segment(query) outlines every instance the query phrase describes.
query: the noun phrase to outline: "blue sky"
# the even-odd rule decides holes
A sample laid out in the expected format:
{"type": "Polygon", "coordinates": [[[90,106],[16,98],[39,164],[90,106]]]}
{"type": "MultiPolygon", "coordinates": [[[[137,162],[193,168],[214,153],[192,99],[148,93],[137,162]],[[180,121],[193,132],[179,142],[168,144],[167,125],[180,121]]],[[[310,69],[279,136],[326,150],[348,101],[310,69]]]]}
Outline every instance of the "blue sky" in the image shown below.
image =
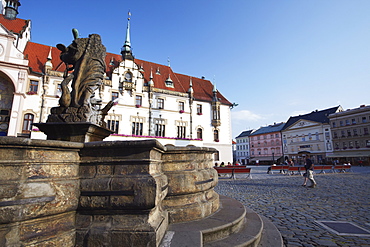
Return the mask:
{"type": "Polygon", "coordinates": [[[239,104],[232,112],[233,139],[242,131],[288,120],[290,116],[308,113],[316,109],[320,110],[340,105],[345,109],[356,108],[363,104],[370,105],[370,0],[364,0],[196,0],[179,1],[161,0],[155,1],[145,0],[124,1],[120,0],[100,1],[93,0],[87,1],[64,0],[60,1],[41,0],[29,1],[21,0],[18,18],[32,19],[32,41],[53,46],[59,43],[69,44],[72,40],[71,28],[78,28],[81,37],[85,37],[92,33],[100,34],[108,52],[119,54],[124,41],[127,22],[127,12],[131,10],[131,44],[136,58],[166,65],[169,56],[174,72],[200,77],[204,76],[216,84],[219,91],[232,102],[239,104]]]}

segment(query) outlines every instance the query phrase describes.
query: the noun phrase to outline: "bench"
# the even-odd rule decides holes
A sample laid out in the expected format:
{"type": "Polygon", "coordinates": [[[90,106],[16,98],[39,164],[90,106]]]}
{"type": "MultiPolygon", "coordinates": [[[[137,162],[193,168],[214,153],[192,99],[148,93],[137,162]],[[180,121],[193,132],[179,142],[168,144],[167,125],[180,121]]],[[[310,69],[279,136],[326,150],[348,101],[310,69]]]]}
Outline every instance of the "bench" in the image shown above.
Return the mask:
{"type": "Polygon", "coordinates": [[[321,171],[318,173],[324,173],[325,175],[325,171],[333,171],[333,167],[330,165],[315,165],[314,167],[314,171],[321,171]]]}
{"type": "Polygon", "coordinates": [[[242,166],[229,166],[225,167],[213,167],[217,170],[218,174],[228,174],[232,175],[228,178],[232,179],[231,178],[235,179],[235,174],[248,174],[248,177],[246,178],[252,178],[250,174],[251,170],[251,168],[247,168],[242,166]]]}
{"type": "Polygon", "coordinates": [[[287,175],[294,175],[294,172],[297,172],[297,174],[302,175],[302,171],[305,171],[305,168],[301,166],[289,166],[288,169],[287,175]]]}
{"type": "Polygon", "coordinates": [[[350,171],[351,169],[351,165],[335,165],[333,169],[334,172],[343,172],[350,171]]]}
{"type": "Polygon", "coordinates": [[[279,165],[273,166],[274,165],[270,166],[268,171],[270,174],[270,171],[272,175],[273,173],[273,171],[277,171],[277,170],[283,173],[286,173],[287,169],[288,171],[289,166],[287,165],[279,165]]]}

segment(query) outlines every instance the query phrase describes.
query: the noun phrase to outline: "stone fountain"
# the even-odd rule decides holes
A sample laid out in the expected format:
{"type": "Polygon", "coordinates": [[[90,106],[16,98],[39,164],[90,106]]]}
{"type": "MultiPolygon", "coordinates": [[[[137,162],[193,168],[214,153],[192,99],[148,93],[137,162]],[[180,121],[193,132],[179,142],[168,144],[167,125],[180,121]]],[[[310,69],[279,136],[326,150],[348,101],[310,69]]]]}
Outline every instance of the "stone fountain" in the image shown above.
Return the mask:
{"type": "Polygon", "coordinates": [[[62,60],[66,66],[59,106],[52,109],[46,123],[34,124],[47,135],[47,140],[39,140],[11,137],[0,137],[0,246],[79,246],[84,247],[119,246],[152,247],[212,246],[282,246],[281,236],[273,225],[235,200],[217,194],[214,189],[218,182],[217,172],[213,167],[213,153],[217,152],[214,148],[187,146],[189,147],[162,146],[156,139],[139,141],[101,141],[112,132],[105,128],[104,117],[112,106],[113,101],[101,108],[101,101],[94,97],[95,91],[101,85],[105,68],[104,60],[105,50],[99,35],[93,34],[86,38],[80,38],[74,29],[74,40],[70,46],[58,45],[62,60]]]}

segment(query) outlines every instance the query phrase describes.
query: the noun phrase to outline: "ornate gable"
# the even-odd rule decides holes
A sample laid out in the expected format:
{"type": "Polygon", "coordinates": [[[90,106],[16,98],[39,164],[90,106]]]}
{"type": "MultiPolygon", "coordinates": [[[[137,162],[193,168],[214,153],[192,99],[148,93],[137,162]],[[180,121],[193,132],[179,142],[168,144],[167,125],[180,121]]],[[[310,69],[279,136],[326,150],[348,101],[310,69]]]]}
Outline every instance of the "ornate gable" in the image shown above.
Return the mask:
{"type": "Polygon", "coordinates": [[[288,130],[298,129],[302,128],[307,127],[317,126],[318,124],[319,123],[303,119],[301,119],[299,120],[295,123],[289,127],[288,126],[287,130],[290,129],[288,130]]]}

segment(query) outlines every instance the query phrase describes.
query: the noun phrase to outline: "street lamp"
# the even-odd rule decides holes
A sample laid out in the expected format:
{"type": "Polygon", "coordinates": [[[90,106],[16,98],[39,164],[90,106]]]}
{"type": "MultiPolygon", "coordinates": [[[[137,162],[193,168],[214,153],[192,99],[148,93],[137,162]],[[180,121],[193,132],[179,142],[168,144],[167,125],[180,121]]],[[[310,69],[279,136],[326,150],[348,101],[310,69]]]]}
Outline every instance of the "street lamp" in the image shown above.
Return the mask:
{"type": "Polygon", "coordinates": [[[274,152],[272,152],[273,165],[275,163],[274,160],[274,152]]]}

